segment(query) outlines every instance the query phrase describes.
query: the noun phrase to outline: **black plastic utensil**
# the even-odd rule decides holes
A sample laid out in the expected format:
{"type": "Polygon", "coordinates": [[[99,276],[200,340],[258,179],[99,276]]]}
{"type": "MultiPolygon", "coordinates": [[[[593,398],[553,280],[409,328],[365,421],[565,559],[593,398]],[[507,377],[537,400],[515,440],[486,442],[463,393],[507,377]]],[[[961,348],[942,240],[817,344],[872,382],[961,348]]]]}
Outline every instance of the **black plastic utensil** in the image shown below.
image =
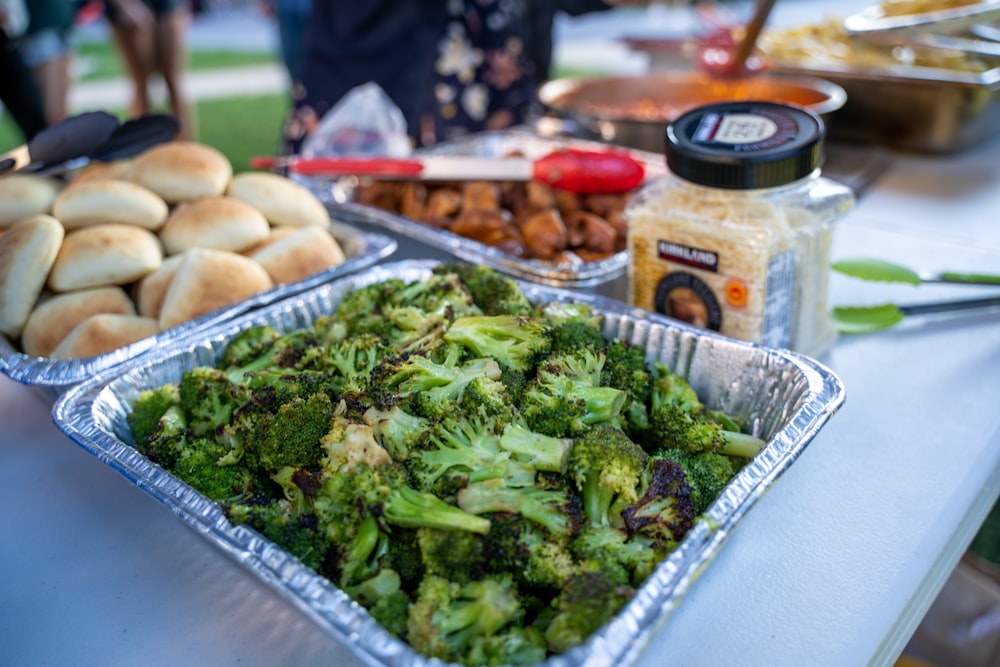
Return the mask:
{"type": "Polygon", "coordinates": [[[44,167],[37,173],[45,175],[53,175],[80,168],[92,162],[105,162],[132,157],[154,146],[175,139],[179,130],[179,122],[174,116],[166,114],[149,114],[127,121],[118,127],[107,141],[92,152],[60,163],[44,167]]]}
{"type": "Polygon", "coordinates": [[[30,173],[38,172],[46,166],[64,162],[90,153],[108,141],[120,124],[116,117],[104,111],[92,111],[68,118],[41,131],[26,145],[28,163],[16,171],[30,173]]]}

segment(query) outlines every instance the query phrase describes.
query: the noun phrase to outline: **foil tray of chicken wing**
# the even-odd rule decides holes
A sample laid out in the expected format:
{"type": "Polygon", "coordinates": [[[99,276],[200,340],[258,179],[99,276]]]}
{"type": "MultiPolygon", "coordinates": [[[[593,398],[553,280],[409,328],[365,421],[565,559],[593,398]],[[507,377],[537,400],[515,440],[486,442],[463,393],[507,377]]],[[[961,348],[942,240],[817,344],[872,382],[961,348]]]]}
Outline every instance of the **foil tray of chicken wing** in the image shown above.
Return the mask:
{"type": "MultiPolygon", "coordinates": [[[[410,181],[385,181],[348,177],[335,180],[316,180],[308,184],[340,218],[394,236],[399,244],[398,258],[460,259],[485,265],[518,278],[551,286],[571,288],[604,287],[597,292],[618,298],[629,264],[623,210],[630,194],[575,195],[537,182],[517,183],[481,181],[458,183],[410,181]]],[[[424,154],[493,157],[520,156],[534,160],[559,149],[607,150],[606,144],[582,139],[542,137],[526,129],[482,132],[419,151],[424,154]]],[[[644,165],[647,180],[667,174],[663,156],[648,151],[628,151],[644,165]]]]}

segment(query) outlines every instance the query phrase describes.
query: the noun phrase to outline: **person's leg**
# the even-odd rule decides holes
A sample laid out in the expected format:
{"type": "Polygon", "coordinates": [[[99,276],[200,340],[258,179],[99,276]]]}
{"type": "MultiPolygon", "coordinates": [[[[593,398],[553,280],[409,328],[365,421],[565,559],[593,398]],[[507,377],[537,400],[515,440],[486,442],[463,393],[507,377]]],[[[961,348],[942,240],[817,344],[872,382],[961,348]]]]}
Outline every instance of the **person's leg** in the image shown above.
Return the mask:
{"type": "Polygon", "coordinates": [[[23,39],[20,45],[20,51],[24,62],[30,69],[37,90],[41,97],[45,111],[46,123],[53,124],[65,119],[68,114],[71,58],[68,36],[55,29],[47,29],[23,39]]]}
{"type": "Polygon", "coordinates": [[[154,57],[153,44],[154,27],[150,24],[127,24],[121,21],[116,20],[110,22],[118,50],[132,83],[133,93],[129,114],[132,117],[140,116],[148,112],[150,106],[148,82],[153,68],[154,57]]]}
{"type": "Polygon", "coordinates": [[[192,140],[197,136],[196,121],[184,88],[183,76],[186,64],[186,52],[184,38],[190,16],[186,9],[178,7],[166,13],[157,16],[155,45],[158,68],[163,77],[169,98],[170,111],[180,122],[179,138],[192,140]]]}

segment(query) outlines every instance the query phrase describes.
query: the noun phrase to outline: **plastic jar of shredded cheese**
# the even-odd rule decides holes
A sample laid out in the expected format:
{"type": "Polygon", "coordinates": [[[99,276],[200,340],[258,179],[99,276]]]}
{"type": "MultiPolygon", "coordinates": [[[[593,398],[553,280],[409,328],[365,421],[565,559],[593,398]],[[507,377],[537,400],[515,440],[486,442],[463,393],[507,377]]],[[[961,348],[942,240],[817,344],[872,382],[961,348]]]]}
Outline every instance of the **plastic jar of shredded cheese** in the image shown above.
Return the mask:
{"type": "Polygon", "coordinates": [[[800,108],[765,102],[736,102],[708,105],[683,114],[667,127],[666,154],[669,176],[649,184],[632,197],[625,213],[629,224],[630,276],[630,301],[634,305],[733,337],[773,347],[790,348],[813,356],[824,352],[836,338],[826,301],[833,223],[853,207],[853,191],[820,175],[824,125],[818,116],[800,108]]]}

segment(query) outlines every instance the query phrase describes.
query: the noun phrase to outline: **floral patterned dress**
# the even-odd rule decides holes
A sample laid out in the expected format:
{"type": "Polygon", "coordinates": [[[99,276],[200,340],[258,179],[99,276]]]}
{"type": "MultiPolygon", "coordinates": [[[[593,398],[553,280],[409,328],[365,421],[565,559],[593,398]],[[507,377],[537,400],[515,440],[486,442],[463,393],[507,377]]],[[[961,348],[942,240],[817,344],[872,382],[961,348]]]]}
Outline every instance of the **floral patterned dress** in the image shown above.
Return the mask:
{"type": "Polygon", "coordinates": [[[523,0],[380,0],[376,2],[316,2],[307,42],[302,81],[295,91],[295,106],[285,127],[284,153],[295,153],[326,112],[348,91],[372,80],[383,88],[403,113],[411,141],[416,146],[427,145],[486,129],[507,127],[524,121],[534,98],[535,82],[527,67],[523,0]]]}

